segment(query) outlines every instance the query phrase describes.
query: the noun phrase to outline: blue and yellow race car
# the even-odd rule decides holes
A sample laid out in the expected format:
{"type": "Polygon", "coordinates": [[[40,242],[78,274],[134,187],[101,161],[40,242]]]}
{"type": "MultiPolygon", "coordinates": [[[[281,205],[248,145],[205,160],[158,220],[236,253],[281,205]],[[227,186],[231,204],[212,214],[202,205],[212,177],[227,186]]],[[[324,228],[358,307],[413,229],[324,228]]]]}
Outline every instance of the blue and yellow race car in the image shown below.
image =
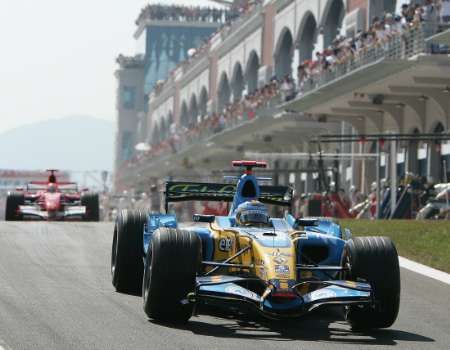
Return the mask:
{"type": "Polygon", "coordinates": [[[391,239],[383,237],[351,237],[351,233],[329,218],[293,218],[285,209],[285,216],[278,218],[269,216],[268,206],[289,208],[293,192],[285,186],[262,186],[252,169],[266,166],[265,162],[247,161],[235,161],[232,165],[245,168],[235,184],[196,183],[190,182],[167,182],[165,191],[166,213],[148,213],[141,211],[122,211],[116,220],[113,239],[111,263],[112,284],[119,293],[142,294],[145,313],[152,319],[175,323],[186,322],[203,305],[247,312],[255,312],[271,319],[297,318],[319,307],[343,305],[348,322],[357,329],[390,327],[397,318],[400,299],[400,275],[397,251],[391,239]],[[194,200],[229,202],[229,216],[194,215],[192,224],[179,223],[176,216],[169,213],[169,203],[194,200]]]}

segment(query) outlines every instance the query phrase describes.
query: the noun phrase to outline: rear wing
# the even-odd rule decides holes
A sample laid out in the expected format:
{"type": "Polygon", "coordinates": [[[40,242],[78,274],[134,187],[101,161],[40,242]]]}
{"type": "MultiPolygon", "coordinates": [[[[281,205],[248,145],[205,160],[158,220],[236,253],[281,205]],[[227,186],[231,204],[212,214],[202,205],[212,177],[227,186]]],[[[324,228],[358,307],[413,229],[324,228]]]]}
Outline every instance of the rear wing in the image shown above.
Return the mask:
{"type": "MultiPolygon", "coordinates": [[[[31,185],[41,185],[46,186],[50,183],[47,181],[32,181],[28,183],[31,185]]],[[[64,181],[62,182],[55,182],[55,184],[59,186],[64,185],[77,185],[77,183],[73,182],[64,181]]]]}
{"type": "MultiPolygon", "coordinates": [[[[48,182],[36,181],[32,181],[26,185],[26,190],[31,192],[34,191],[43,191],[47,190],[48,182]]],[[[78,192],[78,187],[76,183],[72,182],[59,182],[56,184],[61,192],[78,192]]]]}
{"type": "MultiPolygon", "coordinates": [[[[171,181],[166,183],[165,198],[165,208],[168,212],[168,204],[172,202],[193,201],[216,201],[233,202],[234,196],[236,192],[236,184],[230,184],[208,183],[186,182],[173,182],[171,181]]],[[[260,197],[257,199],[262,203],[274,205],[290,207],[293,195],[292,187],[284,186],[260,186],[260,197]]]]}

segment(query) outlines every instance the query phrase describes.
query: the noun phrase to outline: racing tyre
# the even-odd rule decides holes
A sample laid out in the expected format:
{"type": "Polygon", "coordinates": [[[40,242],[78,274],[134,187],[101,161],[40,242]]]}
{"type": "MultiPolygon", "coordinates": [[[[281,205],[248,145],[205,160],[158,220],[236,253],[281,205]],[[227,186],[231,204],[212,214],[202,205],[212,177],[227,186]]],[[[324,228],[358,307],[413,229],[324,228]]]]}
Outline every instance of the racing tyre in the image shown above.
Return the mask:
{"type": "Polygon", "coordinates": [[[350,269],[345,278],[350,280],[359,281],[364,281],[371,284],[374,291],[374,301],[373,305],[367,306],[349,306],[346,310],[346,318],[354,330],[362,329],[381,328],[390,327],[395,321],[399,312],[400,296],[400,273],[398,255],[394,244],[388,237],[357,237],[348,241],[345,246],[342,261],[343,265],[349,267],[350,269]]]}
{"type": "Polygon", "coordinates": [[[8,194],[6,202],[5,220],[8,221],[18,221],[22,219],[20,215],[17,214],[18,207],[21,205],[24,205],[24,194],[19,192],[12,192],[8,194]]]}
{"type": "Polygon", "coordinates": [[[144,225],[147,219],[146,213],[139,211],[134,211],[123,210],[119,214],[116,220],[113,238],[111,260],[111,266],[112,284],[118,292],[135,295],[141,295],[142,289],[142,282],[144,266],[143,261],[144,254],[143,237],[144,225]]]}
{"type": "Polygon", "coordinates": [[[146,259],[143,286],[143,304],[144,310],[148,317],[160,321],[175,323],[186,323],[191,316],[193,311],[193,305],[186,300],[189,293],[195,291],[196,274],[201,264],[201,242],[199,237],[193,232],[168,228],[159,228],[153,235],[151,243],[146,259]]]}
{"type": "Polygon", "coordinates": [[[85,220],[88,221],[93,221],[98,222],[100,217],[99,216],[99,199],[98,194],[90,193],[83,193],[81,196],[81,205],[86,207],[86,213],[85,220]]]}

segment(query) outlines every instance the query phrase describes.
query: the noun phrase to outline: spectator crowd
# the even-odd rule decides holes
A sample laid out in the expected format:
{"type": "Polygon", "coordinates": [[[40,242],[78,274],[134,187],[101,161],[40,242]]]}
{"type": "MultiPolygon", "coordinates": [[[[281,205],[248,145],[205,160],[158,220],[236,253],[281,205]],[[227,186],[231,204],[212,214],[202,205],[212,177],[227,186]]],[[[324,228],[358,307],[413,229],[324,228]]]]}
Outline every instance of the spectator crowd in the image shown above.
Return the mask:
{"type": "Polygon", "coordinates": [[[229,10],[211,7],[189,6],[168,5],[158,4],[151,4],[142,9],[140,14],[136,22],[137,24],[141,23],[144,19],[157,20],[179,21],[184,22],[206,22],[225,23],[234,20],[239,14],[238,10],[229,10]]]}
{"type": "Polygon", "coordinates": [[[386,13],[380,17],[374,17],[368,31],[358,31],[354,37],[337,36],[330,46],[322,51],[316,51],[312,59],[301,62],[297,68],[297,88],[293,79],[288,76],[284,77],[283,82],[285,86],[282,90],[284,101],[294,98],[296,93],[301,94],[313,87],[319,79],[331,73],[345,73],[353,64],[363,62],[370,54],[374,54],[375,50],[383,50],[387,51],[396,45],[401,47],[400,55],[405,55],[405,51],[412,48],[411,33],[420,27],[428,37],[437,31],[437,24],[450,20],[450,0],[425,0],[420,4],[416,1],[402,5],[400,14],[386,13]]]}

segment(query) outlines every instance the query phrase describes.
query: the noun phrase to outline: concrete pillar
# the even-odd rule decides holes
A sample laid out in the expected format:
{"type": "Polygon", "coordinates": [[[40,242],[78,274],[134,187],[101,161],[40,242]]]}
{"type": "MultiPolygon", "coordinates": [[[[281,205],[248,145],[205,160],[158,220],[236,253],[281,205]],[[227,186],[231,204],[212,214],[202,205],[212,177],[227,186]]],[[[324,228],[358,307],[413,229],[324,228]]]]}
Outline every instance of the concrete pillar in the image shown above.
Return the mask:
{"type": "Polygon", "coordinates": [[[217,92],[218,86],[218,78],[219,80],[218,73],[219,75],[218,68],[218,53],[214,51],[213,50],[210,54],[209,63],[209,89],[211,102],[212,106],[211,110],[216,110],[217,106],[218,96],[217,92]]]}
{"type": "MultiPolygon", "coordinates": [[[[376,176],[377,170],[377,164],[375,159],[371,158],[364,160],[363,165],[364,163],[365,183],[364,187],[367,192],[366,193],[370,192],[371,184],[377,180],[376,176]]],[[[369,153],[371,145],[367,144],[365,148],[365,153],[369,153]]]]}
{"type": "Polygon", "coordinates": [[[291,67],[292,74],[291,75],[294,79],[294,81],[297,81],[297,67],[299,66],[300,62],[300,58],[299,51],[295,46],[295,37],[294,39],[294,49],[292,62],[291,67]]]}
{"type": "Polygon", "coordinates": [[[276,13],[276,9],[274,4],[270,3],[265,6],[263,13],[263,18],[262,38],[261,47],[262,47],[260,67],[258,71],[258,87],[268,82],[270,78],[273,74],[274,60],[273,54],[274,54],[274,45],[275,40],[274,35],[274,21],[276,13]]]}
{"type": "Polygon", "coordinates": [[[307,172],[305,186],[305,193],[311,193],[315,192],[314,185],[313,173],[311,172],[307,172]]]}
{"type": "Polygon", "coordinates": [[[391,203],[391,218],[393,214],[396,207],[397,199],[397,144],[395,140],[390,141],[390,173],[391,203]]]}
{"type": "Polygon", "coordinates": [[[264,18],[263,23],[262,48],[261,66],[273,67],[274,63],[274,57],[273,57],[275,41],[274,34],[274,23],[276,12],[275,5],[272,3],[265,6],[263,13],[264,18]]]}
{"type": "Polygon", "coordinates": [[[174,96],[173,103],[173,113],[174,123],[177,123],[175,124],[180,125],[181,110],[180,91],[180,86],[178,82],[175,82],[174,96]]]}
{"type": "MultiPolygon", "coordinates": [[[[364,191],[364,188],[362,188],[363,182],[362,180],[363,176],[363,171],[362,162],[360,159],[356,159],[352,158],[351,163],[352,173],[351,186],[355,186],[356,188],[362,192],[364,191]]],[[[352,145],[352,154],[355,154],[362,153],[362,147],[361,143],[357,143],[353,142],[352,145]]]]}
{"type": "Polygon", "coordinates": [[[439,145],[437,145],[433,142],[428,142],[428,155],[427,174],[428,178],[435,183],[440,182],[441,178],[442,170],[441,153],[439,145]]]}

